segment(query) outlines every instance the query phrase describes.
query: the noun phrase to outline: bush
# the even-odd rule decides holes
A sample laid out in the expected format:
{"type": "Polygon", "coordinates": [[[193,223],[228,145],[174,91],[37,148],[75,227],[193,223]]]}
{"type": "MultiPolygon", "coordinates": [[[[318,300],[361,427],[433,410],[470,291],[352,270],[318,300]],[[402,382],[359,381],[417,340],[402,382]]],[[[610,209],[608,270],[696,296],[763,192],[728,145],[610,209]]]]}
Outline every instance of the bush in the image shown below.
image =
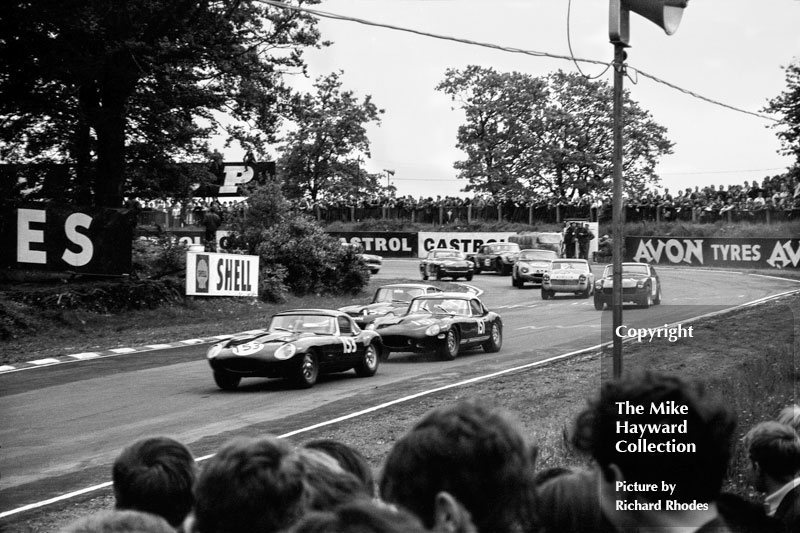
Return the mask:
{"type": "Polygon", "coordinates": [[[286,294],[289,290],[283,281],[287,276],[287,272],[285,268],[281,266],[273,266],[260,267],[259,276],[259,296],[262,301],[273,303],[282,303],[286,301],[286,294]]]}
{"type": "Polygon", "coordinates": [[[185,265],[187,246],[179,241],[175,236],[162,231],[158,231],[149,235],[139,237],[133,241],[132,254],[132,273],[136,276],[142,278],[158,278],[185,270],[185,265]]]}

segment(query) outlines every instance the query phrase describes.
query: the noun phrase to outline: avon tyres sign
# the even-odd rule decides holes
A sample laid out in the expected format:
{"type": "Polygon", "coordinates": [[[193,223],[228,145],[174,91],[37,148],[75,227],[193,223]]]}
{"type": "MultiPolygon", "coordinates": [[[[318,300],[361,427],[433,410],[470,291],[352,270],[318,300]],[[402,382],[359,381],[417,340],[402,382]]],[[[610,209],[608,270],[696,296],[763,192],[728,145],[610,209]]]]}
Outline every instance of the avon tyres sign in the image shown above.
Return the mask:
{"type": "Polygon", "coordinates": [[[259,257],[247,255],[215,253],[200,253],[188,252],[186,259],[186,295],[205,296],[258,296],[259,257]]]}
{"type": "Polygon", "coordinates": [[[765,268],[769,269],[800,268],[800,239],[758,238],[708,238],[676,237],[626,237],[625,242],[625,260],[670,265],[727,267],[734,268],[765,268]]]}
{"type": "Polygon", "coordinates": [[[4,242],[11,243],[10,253],[1,254],[0,264],[14,268],[28,270],[66,271],[86,274],[117,275],[129,273],[131,268],[131,253],[132,229],[135,224],[135,218],[129,210],[34,204],[29,204],[4,214],[1,225],[4,242]]]}

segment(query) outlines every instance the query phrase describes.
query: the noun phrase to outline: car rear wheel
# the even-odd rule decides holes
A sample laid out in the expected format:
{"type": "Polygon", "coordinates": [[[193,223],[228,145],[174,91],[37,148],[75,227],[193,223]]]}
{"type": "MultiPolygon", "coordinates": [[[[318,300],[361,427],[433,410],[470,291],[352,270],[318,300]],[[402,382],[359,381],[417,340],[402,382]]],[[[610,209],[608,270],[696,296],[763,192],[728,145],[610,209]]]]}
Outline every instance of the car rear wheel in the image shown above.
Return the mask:
{"type": "Polygon", "coordinates": [[[370,377],[376,374],[379,363],[379,351],[375,344],[376,343],[370,343],[366,348],[361,360],[355,367],[356,374],[360,377],[370,377]]]}
{"type": "Polygon", "coordinates": [[[451,328],[447,333],[444,340],[439,346],[437,351],[440,358],[444,360],[452,360],[456,358],[458,354],[460,346],[460,336],[457,330],[451,328]]]}
{"type": "Polygon", "coordinates": [[[317,355],[313,352],[309,352],[304,354],[298,359],[294,375],[294,380],[298,387],[303,388],[311,388],[316,383],[319,372],[319,365],[317,355]]]}
{"type": "Polygon", "coordinates": [[[423,267],[421,270],[421,274],[422,280],[427,281],[429,278],[427,267],[423,267]]]}
{"type": "Polygon", "coordinates": [[[218,387],[223,390],[236,390],[241,380],[241,377],[229,373],[221,370],[216,370],[213,374],[214,380],[218,387]]]}
{"type": "Polygon", "coordinates": [[[465,280],[467,281],[471,281],[473,278],[473,273],[471,272],[465,276],[465,280]]]}
{"type": "Polygon", "coordinates": [[[443,274],[441,271],[441,269],[437,269],[436,272],[435,276],[436,280],[441,280],[443,276],[443,274]]]}
{"type": "Polygon", "coordinates": [[[503,339],[502,328],[498,322],[494,322],[491,327],[490,338],[489,340],[482,344],[482,349],[483,348],[485,352],[490,353],[496,352],[500,350],[502,346],[503,339]]]}
{"type": "Polygon", "coordinates": [[[661,303],[662,299],[662,295],[660,283],[657,287],[657,292],[653,302],[655,305],[659,305],[661,303]]]}

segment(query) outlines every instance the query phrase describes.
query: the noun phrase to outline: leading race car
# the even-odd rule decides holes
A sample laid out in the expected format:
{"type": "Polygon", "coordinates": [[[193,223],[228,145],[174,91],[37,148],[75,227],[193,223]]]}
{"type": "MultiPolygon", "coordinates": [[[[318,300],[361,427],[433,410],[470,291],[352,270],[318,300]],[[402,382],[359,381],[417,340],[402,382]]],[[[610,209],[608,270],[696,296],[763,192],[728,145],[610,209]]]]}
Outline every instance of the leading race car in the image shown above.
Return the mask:
{"type": "MultiPolygon", "coordinates": [[[[642,307],[647,308],[661,303],[662,297],[662,290],[659,276],[652,265],[646,263],[624,262],[622,266],[622,302],[632,302],[642,307]]],[[[606,305],[611,306],[612,302],[613,276],[613,265],[609,264],[605,267],[602,278],[595,283],[594,308],[601,311],[606,305]]]]}
{"type": "Polygon", "coordinates": [[[232,390],[237,388],[243,377],[289,378],[301,388],[313,387],[320,373],[340,372],[354,369],[358,377],[370,377],[376,373],[382,348],[380,336],[373,331],[362,331],[347,314],[339,311],[318,309],[297,309],[276,314],[271,319],[266,332],[238,335],[211,346],[207,353],[207,359],[212,369],[215,382],[222,390],[232,390]]]}
{"type": "Polygon", "coordinates": [[[551,299],[558,292],[567,292],[576,294],[584,298],[591,296],[594,290],[594,276],[588,261],[581,259],[556,259],[552,263],[549,271],[542,276],[541,296],[543,300],[551,299]]]}
{"type": "Polygon", "coordinates": [[[474,272],[477,274],[483,271],[493,271],[499,274],[504,275],[511,274],[513,266],[520,252],[520,248],[519,244],[511,242],[494,242],[481,245],[475,254],[467,257],[474,262],[474,272]]]}
{"type": "Polygon", "coordinates": [[[381,286],[376,291],[370,303],[343,307],[339,309],[351,316],[362,329],[379,317],[390,315],[399,315],[404,314],[409,304],[414,297],[426,294],[439,293],[443,290],[433,285],[418,283],[400,283],[381,286]]]}
{"type": "Polygon", "coordinates": [[[370,326],[381,335],[384,348],[383,354],[387,357],[390,351],[403,352],[423,352],[436,351],[442,360],[452,360],[464,349],[480,346],[487,352],[495,352],[501,349],[503,337],[503,326],[501,318],[497,313],[488,310],[476,296],[466,293],[451,293],[446,292],[415,297],[404,316],[379,318],[370,326]]]}
{"type": "Polygon", "coordinates": [[[426,257],[422,259],[419,266],[422,279],[427,280],[431,277],[435,277],[438,281],[444,277],[450,277],[455,280],[462,276],[468,281],[472,279],[473,275],[473,263],[467,259],[464,253],[456,249],[439,248],[429,251],[426,257]]]}
{"type": "Polygon", "coordinates": [[[526,249],[521,251],[512,269],[512,285],[518,288],[523,288],[526,282],[531,282],[535,284],[541,284],[543,276],[550,268],[552,261],[558,259],[558,253],[552,250],[546,249],[526,249]]]}

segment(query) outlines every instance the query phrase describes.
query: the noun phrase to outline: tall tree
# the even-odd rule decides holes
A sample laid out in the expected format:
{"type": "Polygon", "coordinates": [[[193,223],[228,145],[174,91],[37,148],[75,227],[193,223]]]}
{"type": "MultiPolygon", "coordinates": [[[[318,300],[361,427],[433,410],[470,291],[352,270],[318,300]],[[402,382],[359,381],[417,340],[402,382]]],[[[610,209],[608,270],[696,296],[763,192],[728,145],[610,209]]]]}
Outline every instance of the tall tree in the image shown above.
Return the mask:
{"type": "Polygon", "coordinates": [[[313,201],[327,194],[361,194],[378,191],[380,175],[366,173],[362,168],[363,159],[370,157],[370,143],[365,126],[371,123],[380,124],[380,116],[384,111],[377,108],[368,94],[360,102],[351,91],[342,89],[341,72],[335,72],[317,79],[314,85],[315,93],[295,96],[292,105],[292,114],[295,127],[287,136],[277,165],[284,184],[284,190],[288,197],[297,198],[307,196],[313,201]]]}
{"type": "MultiPolygon", "coordinates": [[[[467,154],[467,159],[454,163],[459,177],[469,182],[464,190],[550,193],[560,196],[610,190],[612,181],[612,154],[613,144],[612,89],[607,83],[589,80],[582,76],[559,71],[537,78],[516,72],[505,73],[478,66],[468,66],[465,70],[449,69],[437,89],[449,95],[465,112],[466,123],[458,129],[456,146],[467,154]]],[[[666,130],[624,93],[624,169],[627,192],[637,192],[649,184],[658,184],[654,168],[660,156],[671,153],[672,143],[666,139],[666,130]]]]}
{"type": "Polygon", "coordinates": [[[777,130],[777,135],[781,142],[781,149],[779,153],[794,157],[795,161],[792,172],[800,179],[800,59],[795,59],[793,63],[785,68],[786,90],[768,102],[764,111],[782,116],[782,121],[772,127],[777,130]]]}
{"type": "MultiPolygon", "coordinates": [[[[156,165],[175,159],[197,159],[207,156],[207,139],[220,125],[217,112],[223,112],[238,121],[227,129],[230,136],[250,145],[275,138],[283,106],[291,93],[282,80],[285,73],[303,71],[302,48],[321,45],[314,19],[307,15],[262,4],[252,0],[39,0],[32,2],[13,0],[5,2],[0,19],[0,124],[0,157],[7,162],[55,161],[73,163],[79,201],[117,207],[122,201],[128,163],[156,165]]],[[[316,4],[320,0],[294,0],[300,4],[316,4]]]]}

